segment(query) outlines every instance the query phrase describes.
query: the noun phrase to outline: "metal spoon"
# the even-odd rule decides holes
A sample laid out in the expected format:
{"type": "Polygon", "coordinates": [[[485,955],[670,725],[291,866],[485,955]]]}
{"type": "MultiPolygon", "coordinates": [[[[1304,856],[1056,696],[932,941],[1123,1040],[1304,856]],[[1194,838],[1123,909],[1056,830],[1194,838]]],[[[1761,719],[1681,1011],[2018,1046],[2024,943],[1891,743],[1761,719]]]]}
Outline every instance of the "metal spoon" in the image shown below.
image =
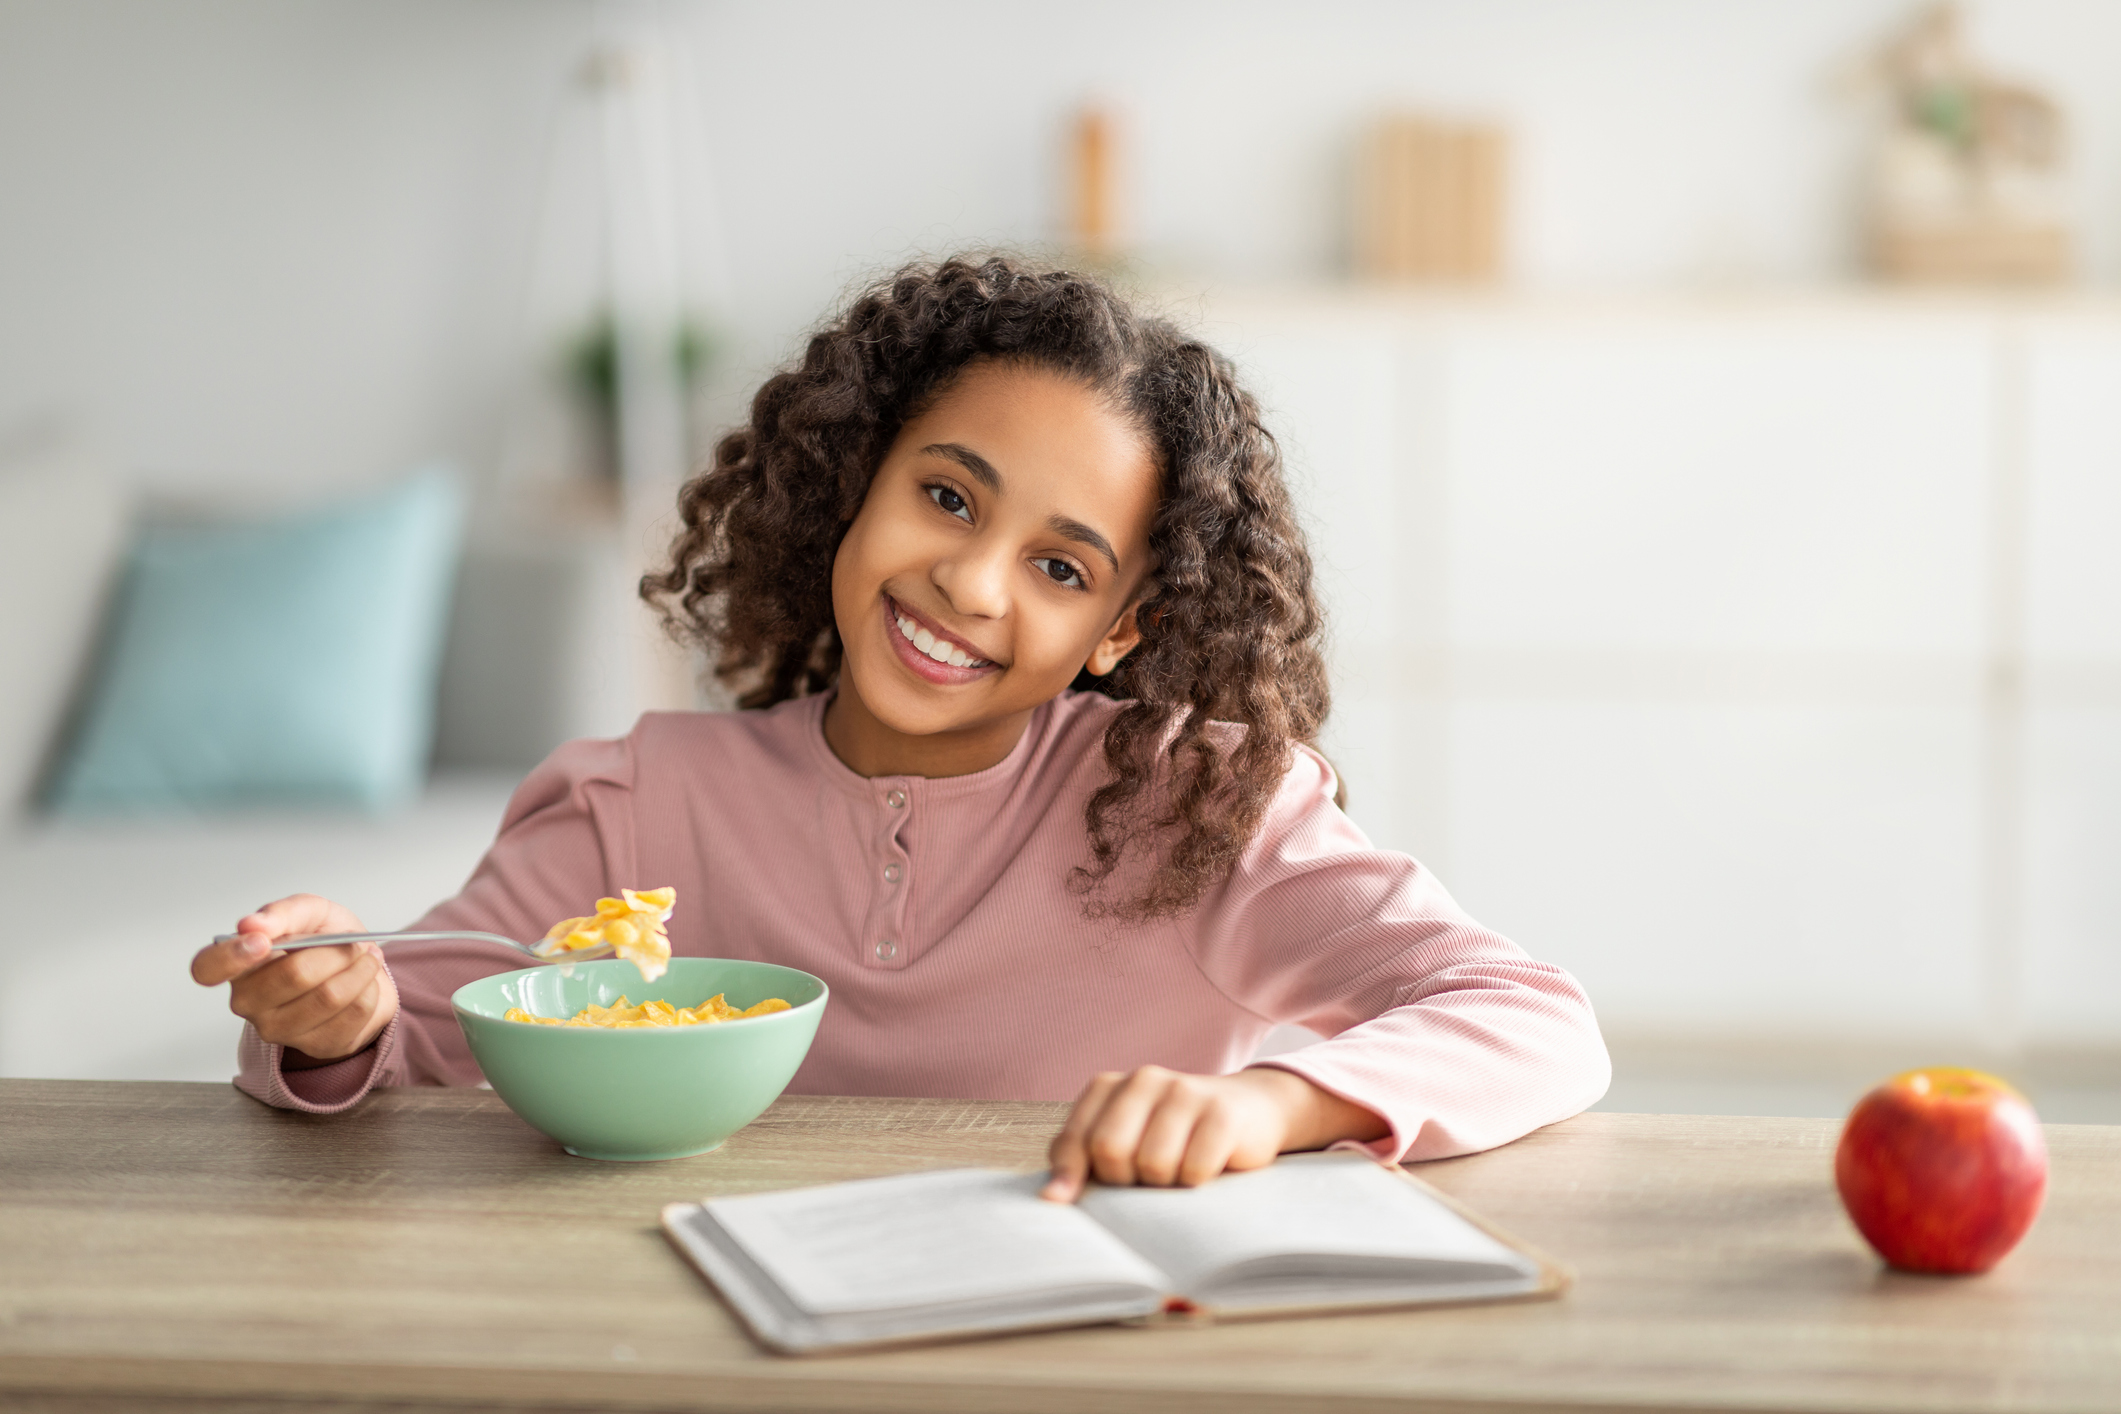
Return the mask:
{"type": "MultiPolygon", "coordinates": [[[[309,935],[272,942],[272,947],[283,952],[315,947],[365,942],[389,943],[403,941],[464,939],[496,943],[516,949],[541,962],[574,962],[591,960],[611,955],[613,950],[607,942],[576,950],[559,950],[556,940],[542,940],[537,944],[528,944],[493,933],[469,930],[423,932],[367,932],[309,935]]],[[[225,934],[214,937],[217,943],[234,941],[244,935],[225,934]]]]}

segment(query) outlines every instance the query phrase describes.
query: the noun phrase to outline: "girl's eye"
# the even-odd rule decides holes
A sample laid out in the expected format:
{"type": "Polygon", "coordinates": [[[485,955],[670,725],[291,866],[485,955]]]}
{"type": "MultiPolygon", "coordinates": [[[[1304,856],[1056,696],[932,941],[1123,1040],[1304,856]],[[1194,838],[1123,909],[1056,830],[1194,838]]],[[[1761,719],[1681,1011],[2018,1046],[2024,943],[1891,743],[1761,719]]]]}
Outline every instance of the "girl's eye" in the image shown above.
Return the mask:
{"type": "Polygon", "coordinates": [[[946,512],[966,521],[970,522],[969,506],[963,497],[955,490],[945,485],[931,485],[925,488],[931,499],[946,512]]]}
{"type": "Polygon", "coordinates": [[[1040,568],[1041,572],[1054,582],[1067,587],[1076,588],[1084,587],[1081,575],[1074,565],[1056,557],[1041,557],[1031,562],[1040,568]]]}

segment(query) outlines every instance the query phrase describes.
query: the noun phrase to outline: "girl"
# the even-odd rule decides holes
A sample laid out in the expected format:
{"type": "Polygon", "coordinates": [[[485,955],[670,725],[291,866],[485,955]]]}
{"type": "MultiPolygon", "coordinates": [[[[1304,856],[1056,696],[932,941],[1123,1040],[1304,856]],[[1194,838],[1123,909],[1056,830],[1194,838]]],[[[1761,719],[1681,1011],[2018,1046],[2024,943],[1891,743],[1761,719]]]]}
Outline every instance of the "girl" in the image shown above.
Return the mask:
{"type": "MultiPolygon", "coordinates": [[[[1110,1183],[1191,1184],[1292,1151],[1354,1141],[1390,1162],[1480,1150],[1575,1113],[1604,1093],[1610,1066],[1587,1000],[1571,978],[1468,919],[1414,859],[1374,849],[1337,808],[1334,772],[1310,747],[1328,708],[1309,562],[1258,407],[1221,357],[1086,277],[996,258],[902,268],[814,335],[800,363],[772,377],[679,500],[683,528],[667,568],[641,585],[675,631],[706,646],[744,711],[646,715],[625,739],[567,744],[526,779],[470,883],[412,927],[478,929],[529,940],[620,887],[677,886],[676,953],[776,960],[823,976],[834,1001],[792,1092],[1077,1100],[1051,1152],[1050,1197],[1072,1199],[1090,1174],[1110,1183]],[[1247,1066],[1264,1032],[1298,1022],[1331,1039],[1247,1066]]],[[[246,1019],[237,1084],[266,1103],[322,1113],[346,1109],[375,1085],[478,1081],[447,1000],[465,981],[520,965],[515,952],[465,941],[274,951],[276,939],[362,927],[342,906],[301,894],[262,907],[193,961],[199,983],[232,982],[231,1008],[246,1019]]]]}

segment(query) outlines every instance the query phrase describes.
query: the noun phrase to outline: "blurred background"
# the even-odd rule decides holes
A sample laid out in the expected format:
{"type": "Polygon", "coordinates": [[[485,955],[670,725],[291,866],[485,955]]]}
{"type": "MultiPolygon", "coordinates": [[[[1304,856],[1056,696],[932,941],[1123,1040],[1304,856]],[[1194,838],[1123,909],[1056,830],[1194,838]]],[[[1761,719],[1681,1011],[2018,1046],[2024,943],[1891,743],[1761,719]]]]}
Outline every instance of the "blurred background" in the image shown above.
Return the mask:
{"type": "Polygon", "coordinates": [[[2100,0],[1986,0],[1949,10],[1887,0],[1437,0],[1030,5],[405,0],[0,0],[0,652],[15,681],[0,708],[1,878],[19,918],[0,983],[0,1075],[225,1079],[236,1023],[183,973],[190,952],[264,898],[312,889],[394,927],[460,886],[520,774],[563,738],[622,731],[642,707],[694,704],[694,665],[661,645],[628,586],[661,546],[676,481],[849,284],[910,256],[1008,244],[1096,265],[1207,335],[1247,370],[1283,439],[1332,610],[1336,708],[1326,744],[1373,839],[1423,858],[1473,913],[1587,983],[1617,1057],[1609,1109],[1832,1115],[1892,1069],[1969,1062],[2017,1078],[2051,1120],[2121,1121],[2121,219],[2121,9],[2100,0]]]}

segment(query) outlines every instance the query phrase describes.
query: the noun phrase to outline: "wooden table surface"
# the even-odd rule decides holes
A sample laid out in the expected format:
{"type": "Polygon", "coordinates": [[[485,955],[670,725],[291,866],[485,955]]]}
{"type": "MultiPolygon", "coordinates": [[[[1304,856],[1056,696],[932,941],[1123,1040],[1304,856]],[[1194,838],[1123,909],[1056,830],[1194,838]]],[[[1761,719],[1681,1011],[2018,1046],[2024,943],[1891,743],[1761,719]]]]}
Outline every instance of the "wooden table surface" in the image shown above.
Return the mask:
{"type": "Polygon", "coordinates": [[[1829,1174],[1836,1125],[1822,1120],[1588,1114],[1487,1154],[1419,1166],[1421,1176],[1576,1268],[1579,1284],[1559,1301],[1174,1329],[1094,1328],[868,1355],[790,1359],[763,1354],[659,1235],[654,1218],[664,1201],[945,1166],[1037,1167],[1062,1105],[788,1097],[714,1154],[658,1164],[609,1164],[569,1157],[481,1090],[392,1090],[333,1120],[270,1110],[220,1085],[0,1080],[0,1406],[19,1411],[392,1409],[1151,1410],[2101,1410],[2121,1409],[2121,1127],[2050,1126],[2054,1170],[2048,1207],[2023,1247],[1985,1278],[1922,1278],[1883,1271],[1840,1214],[1829,1174]]]}

